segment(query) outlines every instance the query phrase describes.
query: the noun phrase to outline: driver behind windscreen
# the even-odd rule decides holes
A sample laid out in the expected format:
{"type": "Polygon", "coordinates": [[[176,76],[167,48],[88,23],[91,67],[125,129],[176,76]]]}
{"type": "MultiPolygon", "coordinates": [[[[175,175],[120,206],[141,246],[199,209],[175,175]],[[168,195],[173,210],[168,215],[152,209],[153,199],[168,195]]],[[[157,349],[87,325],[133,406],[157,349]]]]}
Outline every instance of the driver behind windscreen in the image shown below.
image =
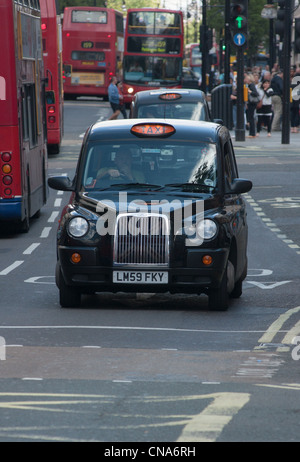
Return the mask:
{"type": "Polygon", "coordinates": [[[129,152],[125,152],[117,151],[115,159],[115,166],[107,168],[103,168],[98,171],[97,178],[98,180],[105,177],[109,177],[110,179],[135,182],[140,183],[144,183],[145,179],[143,173],[139,171],[132,168],[132,154],[129,152]]]}

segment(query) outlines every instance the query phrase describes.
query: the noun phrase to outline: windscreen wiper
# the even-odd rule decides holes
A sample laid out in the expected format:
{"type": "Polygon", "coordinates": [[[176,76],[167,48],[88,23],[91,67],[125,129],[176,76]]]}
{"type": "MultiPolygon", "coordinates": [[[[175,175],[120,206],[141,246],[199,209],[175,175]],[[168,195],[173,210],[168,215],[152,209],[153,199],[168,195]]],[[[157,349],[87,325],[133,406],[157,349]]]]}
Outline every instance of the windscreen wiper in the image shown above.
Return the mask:
{"type": "Polygon", "coordinates": [[[192,189],[193,188],[199,189],[210,190],[215,189],[215,187],[204,184],[192,183],[187,182],[185,183],[176,183],[166,184],[165,187],[183,188],[188,187],[192,189]]]}

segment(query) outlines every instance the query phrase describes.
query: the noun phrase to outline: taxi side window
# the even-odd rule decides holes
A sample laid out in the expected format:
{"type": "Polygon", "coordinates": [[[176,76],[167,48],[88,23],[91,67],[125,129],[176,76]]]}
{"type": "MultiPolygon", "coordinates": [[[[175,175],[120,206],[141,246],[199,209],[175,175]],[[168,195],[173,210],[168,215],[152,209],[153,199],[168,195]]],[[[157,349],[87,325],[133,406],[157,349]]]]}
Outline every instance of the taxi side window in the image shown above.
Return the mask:
{"type": "Polygon", "coordinates": [[[225,180],[225,184],[226,186],[230,186],[235,178],[237,178],[237,173],[233,156],[233,153],[231,144],[230,144],[228,140],[224,145],[224,166],[225,180]]]}

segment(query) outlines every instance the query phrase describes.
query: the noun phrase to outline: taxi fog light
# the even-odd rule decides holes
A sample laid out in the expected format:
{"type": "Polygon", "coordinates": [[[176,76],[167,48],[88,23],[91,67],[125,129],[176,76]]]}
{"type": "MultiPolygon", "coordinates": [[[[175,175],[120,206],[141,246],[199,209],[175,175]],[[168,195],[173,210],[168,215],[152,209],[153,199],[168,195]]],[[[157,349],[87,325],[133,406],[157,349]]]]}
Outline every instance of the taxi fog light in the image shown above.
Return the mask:
{"type": "Polygon", "coordinates": [[[85,218],[81,217],[76,217],[72,219],[71,219],[68,226],[68,231],[71,236],[76,238],[80,238],[86,235],[89,229],[89,224],[87,220],[85,218]]]}
{"type": "Polygon", "coordinates": [[[80,254],[76,253],[74,253],[73,255],[72,253],[71,259],[72,263],[76,264],[80,263],[81,259],[81,258],[80,254]]]}
{"type": "Polygon", "coordinates": [[[215,222],[213,220],[209,219],[205,219],[201,221],[200,221],[197,226],[197,230],[198,234],[202,239],[207,240],[213,239],[216,236],[217,232],[217,226],[215,222]]]}
{"type": "Polygon", "coordinates": [[[208,266],[212,264],[213,260],[211,256],[210,255],[206,255],[202,257],[202,261],[205,266],[208,266]]]}

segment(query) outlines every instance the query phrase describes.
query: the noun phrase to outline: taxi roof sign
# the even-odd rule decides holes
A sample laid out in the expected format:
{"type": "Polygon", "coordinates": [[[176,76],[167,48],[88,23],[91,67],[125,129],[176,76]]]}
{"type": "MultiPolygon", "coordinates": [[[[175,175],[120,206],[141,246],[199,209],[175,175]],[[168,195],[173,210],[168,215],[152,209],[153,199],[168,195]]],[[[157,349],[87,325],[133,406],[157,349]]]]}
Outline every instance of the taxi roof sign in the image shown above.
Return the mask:
{"type": "Polygon", "coordinates": [[[182,95],[178,93],[174,93],[176,92],[172,93],[165,93],[160,95],[159,98],[163,100],[176,100],[182,98],[182,95]]]}
{"type": "Polygon", "coordinates": [[[176,132],[175,128],[171,125],[170,124],[150,122],[148,123],[143,123],[135,124],[131,129],[131,131],[134,135],[142,137],[164,137],[169,136],[175,133],[176,132]]]}

